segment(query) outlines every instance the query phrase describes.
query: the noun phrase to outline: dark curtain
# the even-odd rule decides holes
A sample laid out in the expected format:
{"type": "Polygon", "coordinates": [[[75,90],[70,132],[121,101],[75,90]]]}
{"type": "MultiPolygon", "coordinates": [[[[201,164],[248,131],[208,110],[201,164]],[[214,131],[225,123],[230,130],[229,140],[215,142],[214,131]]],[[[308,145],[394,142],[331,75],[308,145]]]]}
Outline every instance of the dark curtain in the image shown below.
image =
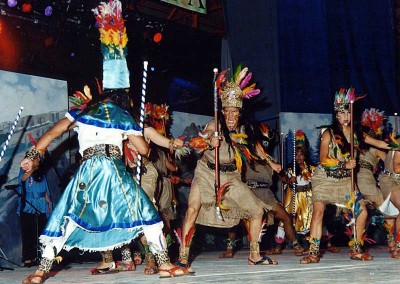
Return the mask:
{"type": "Polygon", "coordinates": [[[367,94],[367,97],[358,103],[361,108],[374,107],[385,111],[388,115],[399,109],[399,100],[396,96],[395,78],[395,55],[393,21],[393,0],[384,0],[380,1],[370,0],[330,0],[322,1],[318,0],[298,1],[282,0],[277,2],[280,76],[282,111],[293,112],[307,112],[328,113],[332,112],[334,93],[341,87],[355,87],[357,94],[367,94]]]}

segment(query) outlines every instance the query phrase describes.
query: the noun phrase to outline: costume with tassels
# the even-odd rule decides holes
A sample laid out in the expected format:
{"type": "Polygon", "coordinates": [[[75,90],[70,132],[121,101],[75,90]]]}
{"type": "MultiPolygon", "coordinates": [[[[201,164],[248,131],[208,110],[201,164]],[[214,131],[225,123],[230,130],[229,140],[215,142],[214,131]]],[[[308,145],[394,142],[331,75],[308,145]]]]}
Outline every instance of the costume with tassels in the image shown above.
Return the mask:
{"type": "MultiPolygon", "coordinates": [[[[346,212],[345,216],[350,219],[349,226],[354,227],[354,223],[359,223],[358,220],[366,220],[367,215],[364,203],[359,192],[353,192],[352,179],[352,170],[348,168],[354,168],[356,164],[351,153],[351,144],[356,149],[359,144],[357,138],[351,131],[351,104],[361,97],[356,98],[354,94],[354,89],[345,90],[341,89],[335,96],[334,106],[335,116],[331,126],[322,131],[321,138],[320,155],[323,154],[320,158],[321,163],[317,166],[311,179],[312,186],[313,216],[311,222],[310,239],[309,237],[310,247],[309,255],[301,260],[300,263],[311,263],[320,262],[319,254],[322,225],[322,220],[326,204],[336,205],[342,210],[346,212]],[[358,219],[360,215],[362,211],[362,219],[358,219]],[[314,225],[315,221],[319,225],[314,225]],[[352,133],[355,137],[351,137],[352,133]]],[[[351,259],[369,260],[373,257],[362,251],[360,245],[362,241],[360,236],[357,234],[357,239],[350,242],[349,245],[351,245],[349,254],[351,259]]],[[[357,230],[362,232],[364,228],[357,226],[357,230]]]]}
{"type": "MultiPolygon", "coordinates": [[[[384,215],[389,219],[396,220],[396,225],[399,217],[399,209],[391,201],[392,191],[400,188],[400,174],[396,172],[394,167],[395,163],[394,156],[399,154],[392,150],[388,152],[384,161],[384,168],[379,175],[379,184],[383,195],[384,201],[379,208],[384,215]]],[[[400,258],[400,229],[396,227],[396,226],[392,220],[391,224],[385,223],[388,234],[387,233],[388,246],[393,258],[400,258]]],[[[391,133],[389,137],[389,145],[393,148],[398,148],[400,145],[400,141],[396,139],[394,133],[391,133]]]]}
{"type": "MultiPolygon", "coordinates": [[[[382,204],[384,200],[383,198],[382,191],[378,188],[376,179],[374,175],[377,169],[377,165],[380,159],[384,159],[386,155],[385,152],[374,147],[367,146],[363,148],[360,144],[360,151],[358,163],[359,168],[357,174],[357,186],[366,201],[370,202],[373,207],[376,208],[382,204]]],[[[382,128],[384,116],[383,112],[373,108],[363,111],[361,122],[362,126],[367,127],[366,131],[370,136],[378,139],[382,139],[382,128]]]]}
{"type": "MultiPolygon", "coordinates": [[[[203,153],[202,158],[197,162],[189,198],[194,194],[200,197],[193,202],[196,206],[189,205],[183,225],[184,234],[195,223],[214,227],[229,228],[238,224],[241,219],[251,220],[252,228],[258,226],[261,231],[262,217],[265,211],[271,210],[273,206],[265,204],[253,193],[247,184],[242,181],[241,172],[245,164],[250,165],[252,160],[263,159],[268,163],[273,160],[264,152],[249,143],[249,134],[247,128],[239,123],[240,110],[243,106],[243,99],[251,98],[260,92],[254,84],[248,85],[253,73],[248,73],[248,68],[239,67],[230,81],[225,78],[226,71],[221,72],[215,82],[222,105],[222,113],[224,117],[218,120],[218,124],[213,120],[208,123],[200,136],[191,140],[190,145],[203,153]],[[217,139],[215,135],[216,125],[222,130],[217,139]],[[218,156],[213,146],[218,138],[218,156]],[[220,187],[215,189],[216,179],[219,179],[220,187]],[[217,161],[219,172],[215,172],[217,161]],[[195,215],[193,220],[191,214],[195,215]]],[[[253,264],[269,264],[269,260],[261,258],[259,254],[258,236],[249,236],[252,245],[251,256],[254,260],[248,259],[253,264]]],[[[183,244],[180,249],[180,264],[188,265],[187,260],[188,248],[183,244]]],[[[270,264],[276,264],[272,259],[270,264]]]]}

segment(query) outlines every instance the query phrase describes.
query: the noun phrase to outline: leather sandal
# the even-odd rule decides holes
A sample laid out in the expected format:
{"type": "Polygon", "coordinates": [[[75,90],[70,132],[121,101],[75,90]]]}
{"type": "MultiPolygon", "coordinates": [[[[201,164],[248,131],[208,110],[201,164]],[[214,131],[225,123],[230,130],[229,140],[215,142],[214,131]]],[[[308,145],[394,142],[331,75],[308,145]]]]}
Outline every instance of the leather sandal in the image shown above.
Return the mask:
{"type": "Polygon", "coordinates": [[[27,277],[27,278],[23,280],[22,284],[39,284],[44,283],[46,274],[41,275],[37,274],[32,274],[27,277]],[[32,282],[33,277],[34,278],[40,278],[39,282],[32,282]]]}
{"type": "Polygon", "coordinates": [[[271,255],[275,255],[282,254],[282,250],[281,247],[275,247],[271,249],[266,251],[266,254],[271,255]]]}
{"type": "Polygon", "coordinates": [[[150,275],[157,274],[159,270],[156,264],[155,258],[153,254],[149,253],[146,253],[145,258],[145,262],[144,273],[148,275],[150,275]]]}
{"type": "Polygon", "coordinates": [[[350,255],[350,259],[355,260],[360,260],[365,261],[372,260],[373,258],[373,256],[368,253],[364,252],[365,253],[359,252],[350,252],[349,255],[350,255]]]}
{"type": "Polygon", "coordinates": [[[301,259],[300,260],[300,264],[306,264],[315,263],[319,263],[320,261],[320,257],[316,255],[309,255],[301,259]]]}
{"type": "Polygon", "coordinates": [[[195,273],[196,272],[192,270],[189,264],[185,264],[179,261],[178,261],[174,264],[177,266],[181,268],[182,268],[186,275],[194,275],[195,273]]]}
{"type": "Polygon", "coordinates": [[[396,248],[398,249],[395,249],[391,255],[391,258],[400,259],[400,248],[396,248]]]}
{"type": "Polygon", "coordinates": [[[160,278],[171,278],[183,276],[185,275],[185,272],[182,267],[176,266],[175,267],[168,269],[163,269],[159,268],[159,272],[166,272],[170,275],[162,276],[160,274],[160,278]],[[183,273],[181,274],[177,274],[175,273],[179,270],[183,271],[183,273]]]}
{"type": "Polygon", "coordinates": [[[249,258],[248,259],[248,264],[251,265],[277,265],[278,263],[277,261],[272,259],[265,255],[259,260],[258,261],[254,261],[249,258]]]}
{"type": "Polygon", "coordinates": [[[303,248],[303,247],[299,245],[295,247],[294,246],[294,251],[296,256],[300,256],[307,255],[309,253],[308,249],[303,248]]]}
{"type": "Polygon", "coordinates": [[[326,250],[332,253],[339,253],[340,251],[340,249],[338,247],[334,246],[330,243],[327,244],[327,248],[326,250]]]}
{"type": "Polygon", "coordinates": [[[116,269],[120,271],[132,271],[136,270],[136,267],[134,262],[132,261],[117,261],[116,264],[116,269]]]}
{"type": "Polygon", "coordinates": [[[234,253],[233,250],[229,250],[225,251],[219,255],[219,258],[232,258],[234,257],[234,253]]]}

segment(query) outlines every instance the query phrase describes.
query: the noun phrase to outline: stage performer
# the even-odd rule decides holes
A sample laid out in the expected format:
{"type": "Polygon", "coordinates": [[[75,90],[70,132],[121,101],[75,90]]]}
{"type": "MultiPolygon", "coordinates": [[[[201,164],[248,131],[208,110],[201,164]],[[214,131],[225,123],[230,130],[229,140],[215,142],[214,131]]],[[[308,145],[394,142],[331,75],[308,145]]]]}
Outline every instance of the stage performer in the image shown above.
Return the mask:
{"type": "MultiPolygon", "coordinates": [[[[313,203],[313,212],[310,230],[310,236],[309,240],[310,244],[309,255],[301,259],[300,263],[316,263],[320,261],[319,249],[322,232],[322,224],[325,208],[327,204],[333,204],[343,208],[348,212],[352,209],[349,206],[350,202],[356,203],[356,211],[354,209],[357,239],[353,239],[349,242],[350,248],[349,254],[351,259],[360,260],[371,260],[373,256],[362,251],[362,238],[368,214],[365,205],[365,201],[360,198],[361,194],[352,192],[352,185],[351,170],[356,167],[356,160],[351,157],[350,148],[351,140],[351,116],[350,107],[351,101],[355,101],[354,89],[347,90],[342,89],[335,94],[333,121],[331,125],[322,131],[320,146],[320,163],[315,170],[311,180],[313,193],[312,199],[313,203]]],[[[375,139],[365,133],[357,136],[355,132],[353,140],[355,144],[361,141],[378,148],[389,149],[387,143],[375,139]]]]}
{"type": "MultiPolygon", "coordinates": [[[[290,215],[286,212],[284,208],[275,197],[271,189],[272,183],[273,169],[280,169],[280,165],[272,161],[269,164],[262,161],[255,161],[253,166],[246,165],[244,171],[244,180],[253,193],[263,202],[273,208],[269,212],[267,218],[270,217],[272,223],[274,218],[278,219],[281,223],[291,246],[294,248],[294,252],[296,256],[304,255],[305,249],[300,245],[293,227],[290,215]]],[[[228,239],[226,240],[227,246],[227,250],[220,255],[220,258],[228,258],[233,257],[236,237],[236,230],[231,229],[228,234],[228,239]]],[[[266,143],[273,137],[270,137],[269,128],[265,123],[261,123],[259,128],[261,133],[259,140],[262,140],[262,144],[266,149],[266,143]]],[[[256,134],[259,131],[255,131],[256,134]]]]}
{"type": "MultiPolygon", "coordinates": [[[[216,81],[215,93],[218,88],[222,106],[222,115],[217,121],[213,120],[208,123],[200,136],[191,140],[192,147],[199,147],[203,145],[203,156],[198,161],[189,196],[188,207],[182,229],[182,237],[178,264],[185,267],[189,267],[189,250],[195,228],[194,223],[215,227],[230,228],[238,224],[241,219],[249,219],[250,253],[248,259],[248,265],[261,265],[278,264],[267,256],[261,257],[258,240],[262,232],[264,212],[271,211],[273,207],[262,202],[241,179],[241,173],[242,163],[248,162],[252,159],[258,159],[257,153],[268,163],[273,163],[273,159],[264,152],[259,142],[254,140],[251,125],[247,124],[241,116],[241,110],[243,106],[243,98],[250,98],[260,92],[254,89],[255,83],[245,89],[252,75],[246,68],[238,67],[232,80],[228,82],[225,77],[226,71],[221,72],[216,81]],[[222,185],[217,189],[215,185],[219,177],[222,185]],[[216,161],[216,152],[219,157],[219,161],[216,161]],[[215,130],[221,129],[221,134],[215,130]],[[217,165],[219,172],[214,169],[217,165]],[[205,146],[204,141],[208,142],[205,146]]],[[[274,170],[280,172],[280,166],[274,170]]]]}
{"type": "MultiPolygon", "coordinates": [[[[379,182],[382,193],[385,200],[379,208],[386,218],[386,226],[388,230],[388,246],[392,258],[400,259],[400,216],[399,212],[400,208],[400,152],[391,150],[387,154],[384,161],[385,169],[379,174],[379,182]]],[[[399,147],[400,143],[394,136],[393,132],[390,136],[390,140],[389,145],[393,146],[394,148],[399,147]]]]}

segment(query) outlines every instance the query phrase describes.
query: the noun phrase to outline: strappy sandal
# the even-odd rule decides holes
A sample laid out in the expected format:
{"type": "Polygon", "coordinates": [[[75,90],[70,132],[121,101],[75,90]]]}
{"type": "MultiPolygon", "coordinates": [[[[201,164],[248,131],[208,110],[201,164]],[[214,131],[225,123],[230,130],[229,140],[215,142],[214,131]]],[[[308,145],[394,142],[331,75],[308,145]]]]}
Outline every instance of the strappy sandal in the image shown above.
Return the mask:
{"type": "Polygon", "coordinates": [[[355,260],[368,261],[373,259],[373,256],[368,253],[364,252],[365,253],[359,252],[350,252],[349,255],[350,255],[350,259],[355,260]]]}
{"type": "Polygon", "coordinates": [[[339,253],[340,251],[340,249],[338,247],[334,246],[330,243],[328,243],[327,246],[326,250],[332,253],[339,253]]]}
{"type": "Polygon", "coordinates": [[[234,257],[234,253],[233,250],[229,250],[225,251],[219,255],[219,258],[232,258],[234,257]]]}
{"type": "Polygon", "coordinates": [[[391,258],[400,259],[400,248],[396,248],[398,249],[395,249],[391,255],[391,258]]]}
{"type": "Polygon", "coordinates": [[[306,255],[310,252],[307,251],[309,250],[304,248],[303,247],[299,245],[295,247],[294,246],[294,251],[296,256],[301,256],[306,255]]]}
{"type": "Polygon", "coordinates": [[[185,264],[179,261],[178,261],[174,264],[177,266],[183,269],[184,273],[187,275],[193,275],[195,274],[195,270],[194,272],[189,265],[190,264],[185,264]]]}
{"type": "Polygon", "coordinates": [[[277,265],[278,263],[277,261],[272,259],[265,255],[259,260],[258,261],[254,261],[249,258],[248,259],[248,264],[251,265],[277,265]]]}
{"type": "Polygon", "coordinates": [[[159,270],[156,264],[155,258],[153,254],[149,253],[146,253],[145,256],[145,264],[144,273],[148,275],[150,275],[157,274],[159,270]]]}
{"type": "Polygon", "coordinates": [[[271,255],[275,255],[282,254],[282,249],[279,247],[275,247],[271,249],[266,251],[266,254],[271,255]]]}
{"type": "Polygon", "coordinates": [[[160,274],[160,278],[169,278],[180,277],[185,275],[185,272],[182,267],[176,266],[175,267],[168,269],[163,269],[159,268],[159,272],[166,272],[170,275],[165,276],[161,276],[160,274]],[[183,272],[183,274],[176,274],[176,270],[177,272],[178,270],[182,270],[183,272]]]}
{"type": "Polygon", "coordinates": [[[27,277],[27,278],[23,280],[22,284],[39,284],[44,283],[46,274],[41,275],[37,274],[32,274],[27,277]],[[33,277],[34,278],[40,278],[40,282],[32,282],[33,277]]]}
{"type": "Polygon", "coordinates": [[[107,274],[113,273],[117,273],[120,271],[116,268],[116,264],[117,263],[114,262],[110,263],[110,266],[102,268],[97,268],[97,267],[90,270],[90,271],[92,275],[107,274]]]}
{"type": "Polygon", "coordinates": [[[316,255],[309,255],[301,259],[300,260],[300,264],[306,264],[315,263],[319,263],[320,261],[320,257],[316,255]]]}
{"type": "Polygon", "coordinates": [[[136,270],[136,267],[134,262],[132,261],[126,262],[128,261],[117,261],[116,264],[116,269],[119,271],[132,271],[136,270]]]}
{"type": "Polygon", "coordinates": [[[135,265],[139,265],[142,264],[142,256],[140,252],[139,251],[135,251],[133,254],[133,258],[135,265]]]}

